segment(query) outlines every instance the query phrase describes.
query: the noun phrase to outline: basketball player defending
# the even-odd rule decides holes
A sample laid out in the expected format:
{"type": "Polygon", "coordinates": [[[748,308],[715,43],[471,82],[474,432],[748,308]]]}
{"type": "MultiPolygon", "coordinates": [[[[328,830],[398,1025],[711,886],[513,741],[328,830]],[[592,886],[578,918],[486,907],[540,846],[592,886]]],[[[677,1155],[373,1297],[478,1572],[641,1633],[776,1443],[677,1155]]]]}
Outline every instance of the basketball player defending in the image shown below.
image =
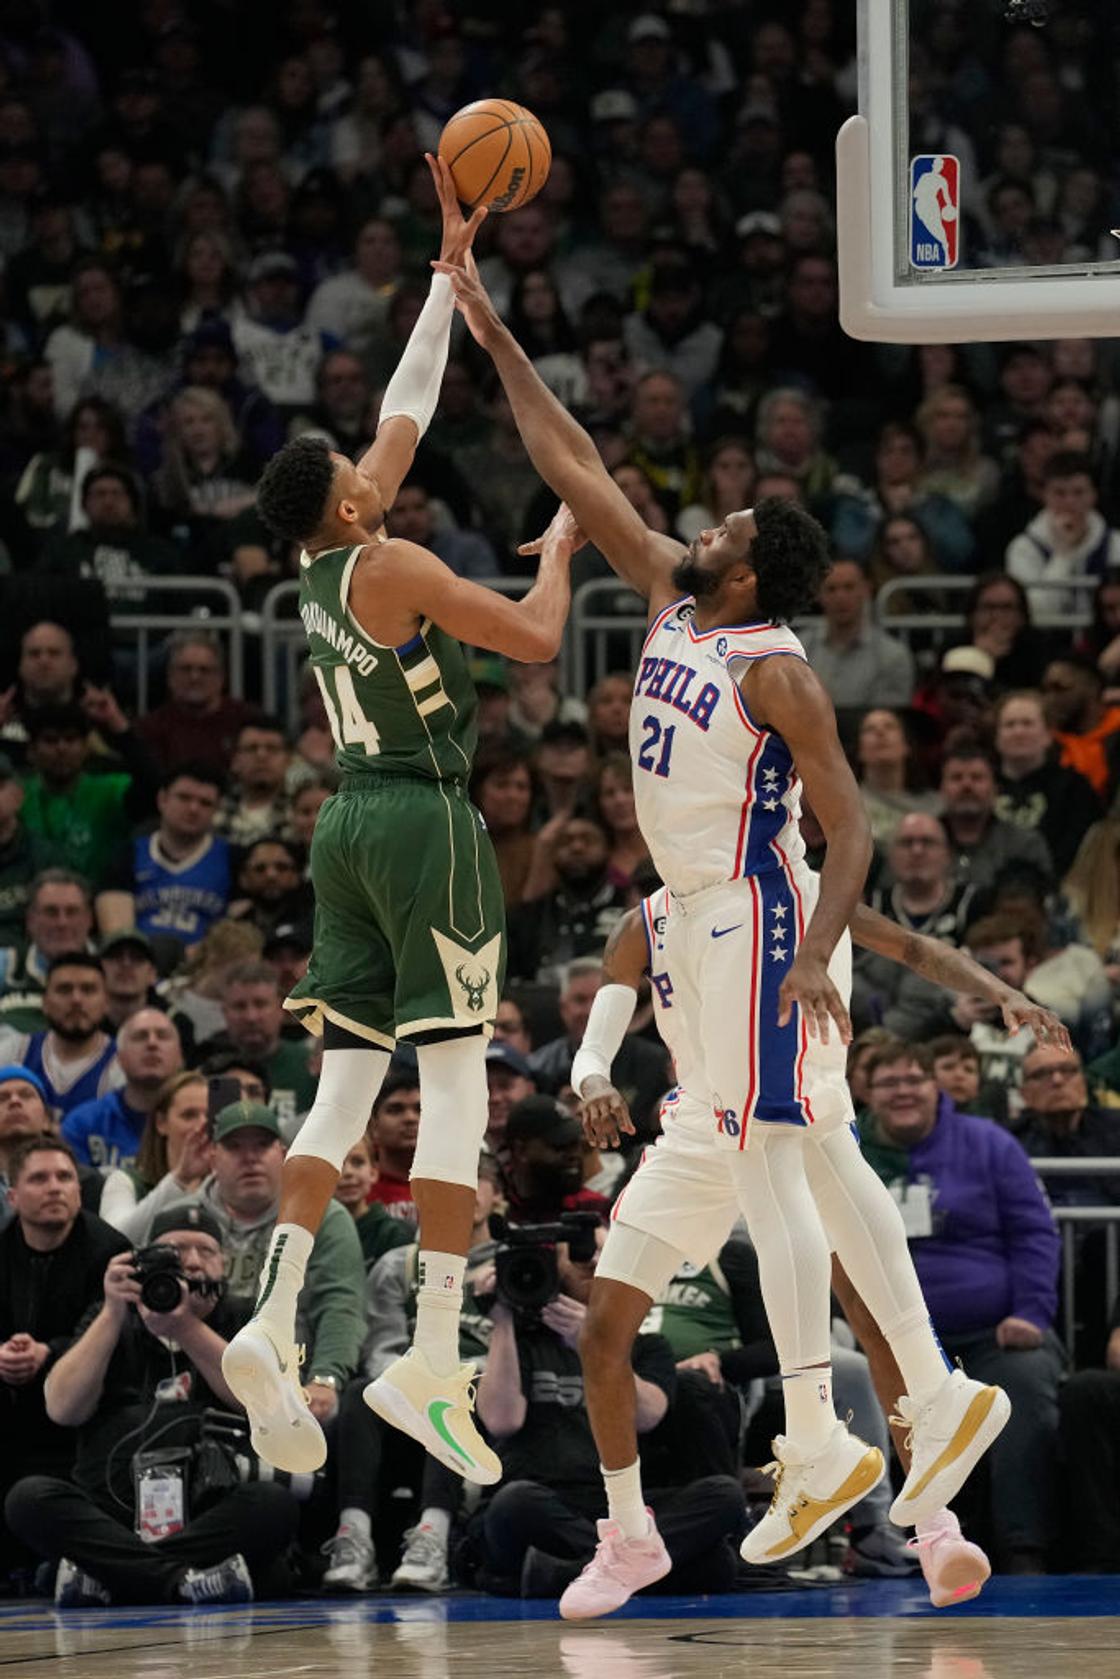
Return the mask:
{"type": "MultiPolygon", "coordinates": [[[[503,979],[503,897],[493,849],[466,791],[476,739],[476,698],[459,640],[528,662],[555,657],[568,610],[570,552],[581,539],[565,512],[552,522],[534,585],[520,604],[456,576],[426,549],[384,535],[384,518],[434,412],[443,376],[454,304],[448,279],[438,276],[385,394],[376,439],[357,466],[313,436],[290,442],[269,462],[258,489],[259,512],[280,537],[303,545],[299,609],[336,746],[342,786],[322,809],[310,854],[316,908],[310,969],[285,1004],[325,1041],[316,1100],[285,1160],[280,1207],[252,1320],[228,1345],[222,1373],[251,1418],[253,1446],[266,1461],[288,1471],[310,1471],[326,1461],[325,1437],[299,1382],[295,1337],[296,1305],[315,1235],[347,1154],[364,1132],[396,1039],[417,1045],[422,1115],[411,1181],[420,1216],[419,1294],[413,1347],[365,1390],[369,1405],[467,1480],[486,1485],[499,1479],[501,1464],[474,1427],[469,1385],[473,1367],[458,1364],[459,1312],[488,1100],[484,1055],[503,979]]],[[[429,158],[443,207],[443,259],[461,262],[481,217],[463,222],[446,169],[429,158]]]]}
{"type": "MultiPolygon", "coordinates": [[[[620,1132],[634,1134],[626,1103],[610,1080],[610,1069],[624,1038],[643,976],[649,977],[655,1022],[673,1060],[678,1083],[661,1110],[661,1135],[619,1198],[594,1281],[581,1345],[586,1399],[603,1460],[631,1463],[637,1456],[630,1351],[641,1322],[687,1261],[698,1269],[712,1262],[730,1233],[740,1211],[726,1154],[716,1144],[696,1049],[696,996],[666,965],[665,934],[671,912],[669,894],[663,887],[624,917],[613,930],[604,956],[604,984],[596,997],[571,1074],[588,1136],[594,1146],[618,1146],[620,1132]]],[[[979,996],[999,1007],[1009,1031],[1030,1030],[1037,1042],[1068,1047],[1068,1034],[1057,1017],[998,980],[961,950],[904,929],[860,904],[850,925],[853,941],[963,995],[979,996]]],[[[572,1619],[612,1612],[630,1596],[629,1576],[634,1569],[647,1584],[652,1566],[667,1570],[670,1561],[653,1526],[638,1540],[624,1539],[617,1518],[603,1523],[597,1555],[561,1598],[561,1616],[572,1619]]],[[[935,1607],[957,1604],[977,1595],[991,1570],[983,1551],[962,1537],[956,1517],[941,1505],[918,1519],[917,1548],[935,1607]]],[[[835,1266],[832,1283],[864,1349],[884,1411],[891,1418],[904,1388],[902,1378],[888,1346],[840,1267],[835,1266]]],[[[815,1522],[780,1552],[789,1556],[812,1537],[815,1522]]],[[[817,1155],[809,1150],[806,1163],[811,1189],[819,1180],[817,1155]]],[[[912,1463],[904,1438],[895,1437],[907,1473],[912,1463]]]]}
{"type": "MultiPolygon", "coordinates": [[[[702,1094],[758,1256],[762,1291],[783,1377],[787,1431],[777,1451],[781,1470],[770,1510],[743,1545],[750,1562],[788,1554],[865,1495],[886,1471],[881,1453],[851,1435],[834,1415],[830,1362],[831,1247],[887,1339],[906,1381],[899,1409],[912,1426],[914,1465],[892,1513],[902,1525],[949,1499],[1008,1419],[1007,1395],[949,1370],[930,1323],[895,1202],[859,1152],[845,1073],[851,922],[866,876],[872,845],[859,791],[838,740],[833,706],[786,621],[811,607],[828,565],[826,533],[800,508],[773,499],[730,516],[686,547],[648,530],[607,473],[590,439],[549,392],[498,317],[475,271],[443,265],[472,333],[493,358],[534,465],[619,575],[649,601],[650,620],[630,713],[638,821],[671,901],[665,933],[667,967],[695,998],[694,1032],[702,1094]],[[819,878],[807,868],[798,826],[802,783],[825,832],[829,849],[819,878]]],[[[637,1461],[605,1455],[624,1536],[645,1534],[637,1461]]],[[[630,1254],[615,1280],[631,1282],[642,1251],[630,1254]]]]}

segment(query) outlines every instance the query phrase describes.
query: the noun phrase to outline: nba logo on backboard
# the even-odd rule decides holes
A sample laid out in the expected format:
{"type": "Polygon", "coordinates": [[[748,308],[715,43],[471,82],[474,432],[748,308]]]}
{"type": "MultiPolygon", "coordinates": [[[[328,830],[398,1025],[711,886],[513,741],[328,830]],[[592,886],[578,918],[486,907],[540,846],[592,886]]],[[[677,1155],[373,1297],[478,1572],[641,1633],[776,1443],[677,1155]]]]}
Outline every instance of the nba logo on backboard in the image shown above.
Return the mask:
{"type": "Polygon", "coordinates": [[[960,165],[955,155],[919,155],[911,160],[910,265],[916,270],[942,270],[955,267],[958,259],[960,165]]]}

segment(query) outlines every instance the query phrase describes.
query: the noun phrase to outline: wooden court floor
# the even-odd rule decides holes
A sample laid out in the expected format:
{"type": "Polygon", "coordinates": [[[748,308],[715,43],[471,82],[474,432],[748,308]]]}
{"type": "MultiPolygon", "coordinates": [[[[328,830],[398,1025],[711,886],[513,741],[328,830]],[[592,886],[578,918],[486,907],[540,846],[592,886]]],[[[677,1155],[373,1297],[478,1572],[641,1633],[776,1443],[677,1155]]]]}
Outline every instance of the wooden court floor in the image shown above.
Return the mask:
{"type": "Polygon", "coordinates": [[[1090,1580],[996,1581],[977,1603],[949,1612],[932,1612],[920,1587],[908,1582],[863,1582],[784,1593],[756,1593],[738,1597],[638,1600],[621,1617],[573,1627],[557,1620],[554,1605],[464,1597],[429,1599],[375,1596],[347,1602],[320,1599],[239,1609],[118,1609],[58,1614],[49,1605],[31,1602],[0,1609],[0,1668],[30,1679],[311,1679],[446,1679],[685,1679],[748,1675],[753,1679],[1046,1679],[1117,1679],[1120,1674],[1120,1577],[1090,1580]]]}

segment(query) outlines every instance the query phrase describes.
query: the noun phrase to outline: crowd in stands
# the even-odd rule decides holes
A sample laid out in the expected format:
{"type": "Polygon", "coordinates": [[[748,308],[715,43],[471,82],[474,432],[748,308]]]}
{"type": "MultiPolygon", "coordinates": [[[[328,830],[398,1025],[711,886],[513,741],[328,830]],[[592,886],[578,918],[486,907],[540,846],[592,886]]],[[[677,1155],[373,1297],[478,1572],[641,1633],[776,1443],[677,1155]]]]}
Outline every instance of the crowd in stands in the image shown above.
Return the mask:
{"type": "MultiPolygon", "coordinates": [[[[189,584],[155,594],[151,581],[225,579],[251,632],[270,589],[299,571],[255,515],[254,482],[283,440],[313,430],[356,459],[374,434],[381,391],[423,303],[440,217],[422,152],[466,101],[496,91],[526,102],[550,131],[553,172],[532,205],[484,223],[477,248],[482,278],[543,378],[589,428],[615,481],[652,527],[685,540],[763,494],[802,501],[830,531],[836,560],[803,641],[836,706],[876,843],[867,901],[902,926],[958,945],[1064,1020],[1071,1051],[1006,1033],[998,1013],[862,951],[856,961],[850,1074],[865,1152],[898,1198],[937,1329],[948,1350],[1011,1391],[1014,1419],[964,1503],[1002,1570],[1120,1569],[1120,1300],[1106,1298],[1103,1230],[1083,1225],[1063,1257],[1053,1208],[1120,1205],[1120,387],[1109,341],[883,348],[849,340],[838,327],[831,145],[855,97],[854,22],[838,0],[606,8],[440,0],[131,0],[92,21],[87,7],[25,0],[0,7],[0,601],[0,1581],[27,1591],[46,1558],[58,1603],[239,1600],[255,1591],[477,1588],[556,1596],[593,1551],[601,1488],[576,1349],[595,1258],[560,1248],[553,1296],[536,1311],[513,1309],[498,1276],[506,1227],[580,1213],[602,1222],[657,1124],[673,1074],[644,999],[613,1072],[638,1127],[634,1148],[602,1155],[583,1141],[568,1080],[616,920],[658,885],[635,818],[627,735],[632,673],[610,659],[587,692],[566,691],[559,666],[475,659],[481,741],[470,789],[496,845],[508,910],[509,977],[487,1058],[490,1099],[461,1349],[483,1366],[477,1412],[503,1455],[504,1482],[466,1511],[460,1483],[369,1412],[360,1391],[409,1341],[418,1249],[408,1176],[420,1117],[416,1069],[396,1057],[315,1244],[300,1308],[308,1401],[330,1433],[329,1467],[313,1484],[259,1478],[220,1370],[221,1347],[245,1319],[277,1211],[281,1164],[315,1091],[317,1046],[281,1008],[312,947],[308,846],[334,779],[331,731],[313,679],[264,709],[265,671],[251,649],[240,672],[189,584]],[[130,1253],[173,1249],[187,1283],[172,1306],[145,1301],[130,1253]],[[1116,1175],[1037,1177],[1027,1163],[1115,1157],[1116,1175]],[[147,611],[183,621],[140,645],[121,621],[147,611]],[[1073,1321],[1057,1311],[1068,1265],[1077,1287],[1073,1321]]],[[[932,0],[911,49],[911,149],[961,157],[966,267],[1111,258],[1120,204],[1108,55],[1074,25],[1041,32],[932,0]]],[[[644,1481],[674,1564],[666,1590],[741,1588],[737,1553],[781,1404],[752,1248],[739,1231],[705,1273],[674,1278],[633,1355],[644,1481]]],[[[388,522],[464,577],[510,579],[551,511],[488,363],[457,327],[437,414],[388,522]]],[[[876,1493],[849,1516],[846,1565],[859,1575],[914,1568],[876,1493]]],[[[837,1318],[836,1393],[862,1435],[888,1446],[864,1360],[837,1318]]],[[[585,549],[575,580],[609,577],[603,558],[585,549]]],[[[810,858],[824,840],[804,811],[810,858]]]]}

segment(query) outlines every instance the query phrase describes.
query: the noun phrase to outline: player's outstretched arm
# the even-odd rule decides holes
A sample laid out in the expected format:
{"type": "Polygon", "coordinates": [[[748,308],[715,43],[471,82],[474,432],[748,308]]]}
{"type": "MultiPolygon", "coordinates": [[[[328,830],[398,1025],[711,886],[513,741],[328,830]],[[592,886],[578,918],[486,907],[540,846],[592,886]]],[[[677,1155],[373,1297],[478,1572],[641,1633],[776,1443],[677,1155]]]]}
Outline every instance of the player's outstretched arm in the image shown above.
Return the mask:
{"type": "Polygon", "coordinates": [[[1024,994],[1006,985],[967,953],[944,942],[904,928],[861,903],[856,906],[850,925],[853,942],[910,969],[920,976],[959,995],[977,997],[1000,1008],[1005,1026],[1011,1034],[1029,1028],[1037,1042],[1070,1050],[1071,1042],[1067,1028],[1053,1012],[1035,1003],[1024,994]]]}
{"type": "Polygon", "coordinates": [[[809,1034],[828,1042],[830,1016],[845,1043],[852,1039],[849,1013],[827,973],[828,963],[861,898],[872,853],[870,829],[859,790],[838,738],[834,708],[825,688],[803,660],[782,655],[754,662],[740,680],[753,717],[783,737],[827,840],[828,849],[821,872],[819,896],[795,958],[780,989],[779,1024],[786,1024],[795,1003],[801,1007],[809,1034]]]}
{"type": "Polygon", "coordinates": [[[586,541],[567,508],[562,505],[548,528],[534,585],[519,602],[457,575],[427,549],[399,538],[365,549],[363,557],[369,562],[356,567],[349,600],[360,626],[374,626],[389,605],[415,617],[428,618],[462,642],[527,663],[549,661],[558,655],[570,604],[570,558],[586,541]]]}
{"type": "MultiPolygon", "coordinates": [[[[442,274],[433,279],[431,291],[383,397],[376,439],[358,463],[360,471],[374,479],[381,493],[383,511],[388,511],[412,465],[418,443],[425,433],[437,405],[445,369],[455,303],[449,280],[442,274]]],[[[468,219],[463,217],[448,166],[444,160],[425,154],[441,206],[442,228],[439,262],[449,269],[462,268],[487,209],[479,206],[468,219]]]]}
{"type": "Polygon", "coordinates": [[[588,1140],[595,1146],[619,1147],[620,1133],[635,1134],[627,1103],[610,1079],[610,1071],[631,1022],[639,983],[649,961],[641,910],[636,908],[624,915],[611,931],[603,958],[604,982],[594,999],[585,1034],[571,1066],[571,1085],[580,1101],[580,1114],[588,1140]]]}
{"type": "Polygon", "coordinates": [[[683,546],[649,530],[607,472],[590,437],[548,389],[498,315],[480,279],[472,257],[460,269],[437,262],[436,271],[448,278],[471,333],[493,360],[511,404],[519,432],[535,468],[552,490],[569,506],[584,531],[619,576],[647,600],[655,613],[675,597],[670,572],[684,551],[683,546]]]}

